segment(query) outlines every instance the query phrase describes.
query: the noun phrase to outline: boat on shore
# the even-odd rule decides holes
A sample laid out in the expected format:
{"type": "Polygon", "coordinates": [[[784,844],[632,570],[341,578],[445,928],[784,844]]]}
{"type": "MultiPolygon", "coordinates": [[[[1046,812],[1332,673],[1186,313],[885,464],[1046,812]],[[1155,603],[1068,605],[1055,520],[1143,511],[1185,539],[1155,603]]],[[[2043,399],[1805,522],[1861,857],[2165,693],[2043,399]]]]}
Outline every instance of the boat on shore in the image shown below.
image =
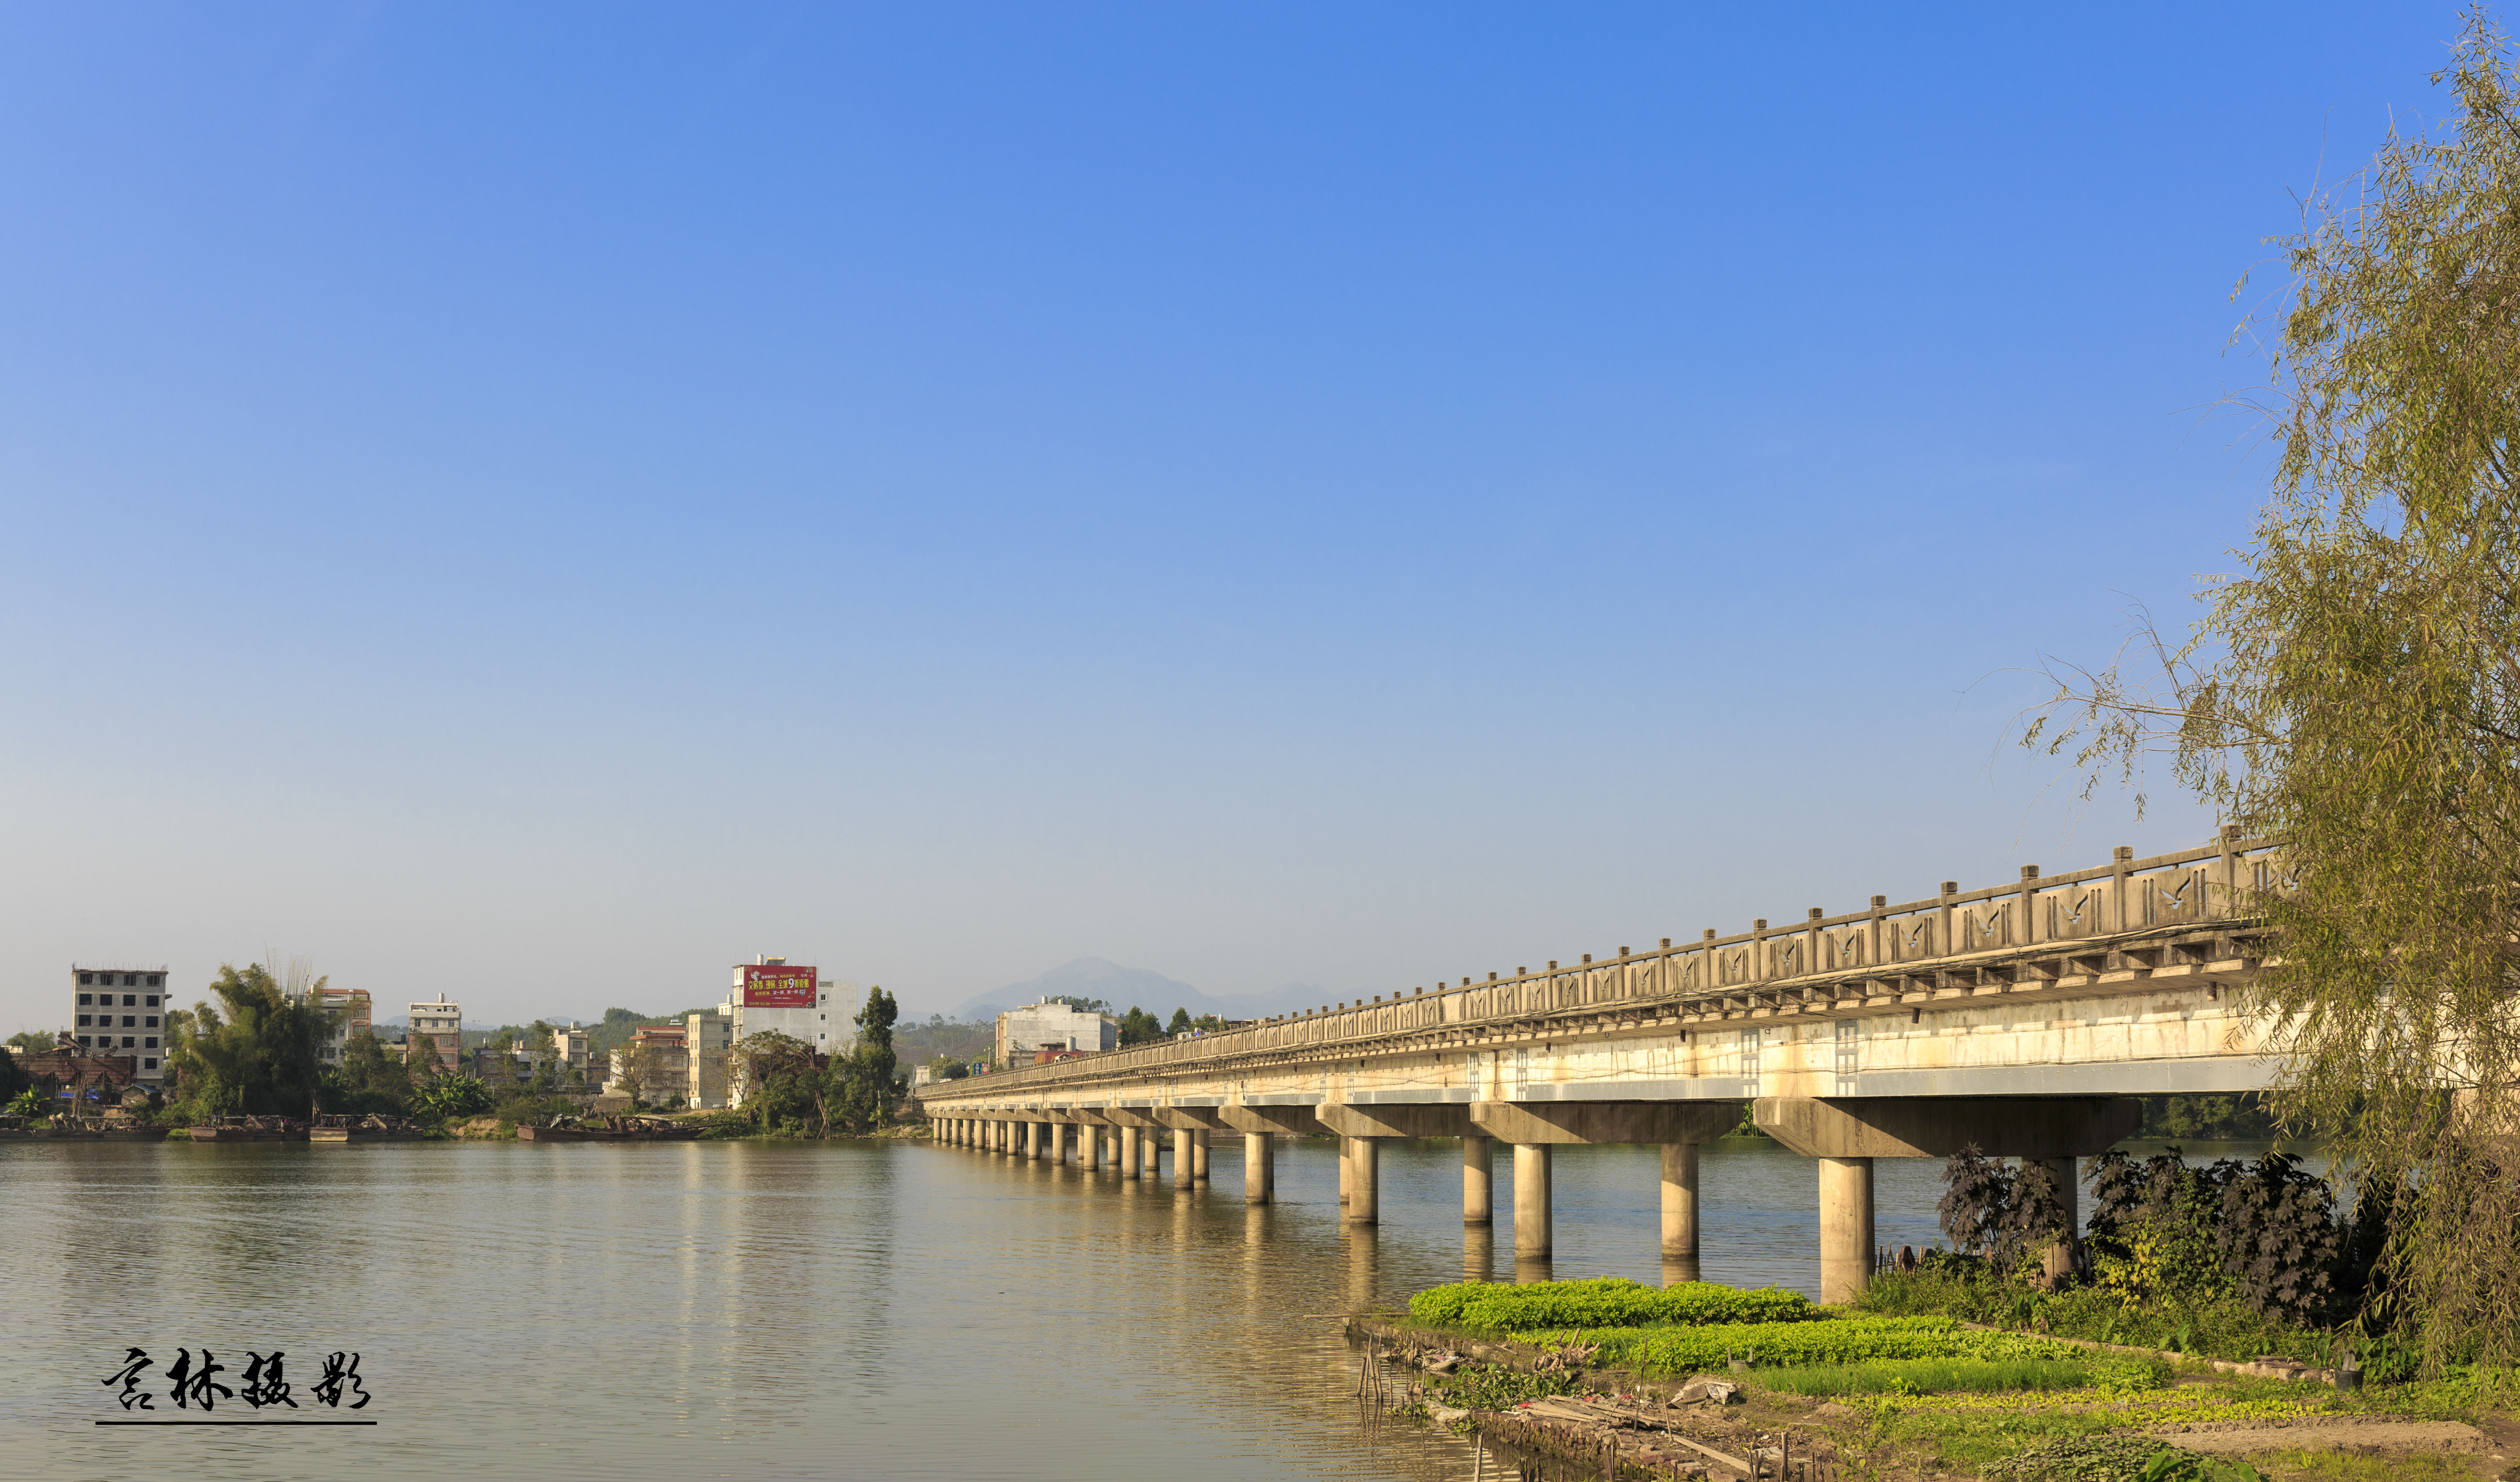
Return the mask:
{"type": "Polygon", "coordinates": [[[424,1130],[404,1119],[373,1114],[363,1116],[329,1114],[318,1117],[308,1134],[309,1143],[320,1145],[341,1145],[395,1141],[419,1140],[427,1136],[424,1130]]]}
{"type": "Polygon", "coordinates": [[[698,1125],[676,1122],[662,1117],[637,1116],[578,1117],[556,1116],[547,1124],[525,1124],[518,1127],[518,1140],[541,1143],[583,1142],[612,1143],[697,1140],[701,1129],[698,1125]]]}
{"type": "Polygon", "coordinates": [[[306,1123],[283,1116],[217,1117],[208,1123],[195,1125],[189,1129],[189,1138],[195,1143],[309,1142],[309,1129],[306,1123]]]}

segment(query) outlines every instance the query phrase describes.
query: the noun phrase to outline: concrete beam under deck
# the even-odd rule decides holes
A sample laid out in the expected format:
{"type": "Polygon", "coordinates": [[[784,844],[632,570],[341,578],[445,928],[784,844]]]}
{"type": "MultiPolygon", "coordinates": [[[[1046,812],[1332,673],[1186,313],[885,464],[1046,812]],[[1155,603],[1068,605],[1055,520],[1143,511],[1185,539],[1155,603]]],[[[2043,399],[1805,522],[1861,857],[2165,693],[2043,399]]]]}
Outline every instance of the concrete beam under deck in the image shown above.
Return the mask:
{"type": "Polygon", "coordinates": [[[1803,1155],[1830,1159],[1885,1157],[1949,1157],[1970,1144],[1987,1156],[2056,1158],[2095,1155],[2133,1134],[2140,1119],[2140,1104],[2135,1099],[2115,1097],[1936,1097],[1928,1098],[1762,1098],[1755,1102],[1755,1125],[1783,1145],[1803,1155]]]}
{"type": "Polygon", "coordinates": [[[1308,1104],[1269,1105],[1228,1104],[1214,1109],[1225,1127],[1246,1134],[1275,1133],[1292,1136],[1327,1136],[1329,1130],[1318,1119],[1315,1106],[1308,1104]]]}
{"type": "Polygon", "coordinates": [[[1552,1144],[1696,1144],[1715,1141],[1739,1123],[1740,1101],[1595,1101],[1534,1102],[1482,1101],[1467,1107],[1475,1132],[1517,1145],[1552,1144]]]}
{"type": "Polygon", "coordinates": [[[1383,1102],[1365,1105],[1326,1102],[1312,1110],[1321,1124],[1344,1138],[1456,1138],[1484,1135],[1470,1121],[1471,1106],[1465,1102],[1383,1102]]]}

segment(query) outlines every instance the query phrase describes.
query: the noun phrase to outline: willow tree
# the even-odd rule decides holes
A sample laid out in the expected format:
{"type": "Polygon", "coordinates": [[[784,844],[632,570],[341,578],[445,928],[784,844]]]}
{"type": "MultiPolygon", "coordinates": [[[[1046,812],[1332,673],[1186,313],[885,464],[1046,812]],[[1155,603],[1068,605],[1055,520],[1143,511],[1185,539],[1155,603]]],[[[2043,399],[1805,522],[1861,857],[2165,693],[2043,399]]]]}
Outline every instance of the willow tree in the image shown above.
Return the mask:
{"type": "Polygon", "coordinates": [[[2300,233],[2281,242],[2290,284],[2277,312],[2244,328],[2264,331],[2272,365],[2273,487],[2237,572],[2204,582],[2201,618],[2182,646],[2145,645],[2096,673],[2069,670],[2023,741],[2076,760],[2091,780],[2133,779],[2156,755],[2231,825],[2284,842],[2283,879],[2256,903],[2275,931],[2278,957],[2246,995],[2268,1016],[2282,1070],[2273,1104],[2292,1131],[2333,1139],[2365,1194],[2395,1195],[2376,1306],[2364,1315],[2421,1340],[2431,1365],[2467,1355],[2506,1367],[2520,1356],[2520,87],[2502,31],[2475,10],[2443,72],[2455,108],[2432,132],[2397,132],[2360,176],[2310,203],[2300,233]]]}

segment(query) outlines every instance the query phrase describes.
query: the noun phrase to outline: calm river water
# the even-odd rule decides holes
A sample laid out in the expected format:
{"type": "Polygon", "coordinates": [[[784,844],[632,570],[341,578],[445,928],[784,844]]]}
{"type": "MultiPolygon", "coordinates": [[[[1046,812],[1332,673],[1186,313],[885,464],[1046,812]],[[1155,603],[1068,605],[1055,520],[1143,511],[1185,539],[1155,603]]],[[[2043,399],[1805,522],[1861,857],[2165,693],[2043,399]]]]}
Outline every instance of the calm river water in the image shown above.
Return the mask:
{"type": "MultiPolygon", "coordinates": [[[[580,1478],[1467,1478],[1468,1451],[1448,1437],[1361,1422],[1333,1313],[1468,1275],[1511,1277],[1509,1152],[1499,1154],[1494,1235],[1462,1231],[1457,1144],[1386,1144],[1379,1230],[1341,1230],[1333,1144],[1302,1142],[1281,1151],[1278,1205],[1250,1211],[1241,1202],[1238,1142],[1218,1139],[1212,1187],[1190,1193],[927,1143],[693,1144],[634,1146],[430,1144],[366,1146],[0,1144],[0,1322],[11,1335],[0,1402],[0,1472],[60,1478],[244,1479],[501,1474],[580,1478]],[[172,1416],[163,1378],[179,1348],[212,1351],[238,1388],[249,1352],[282,1348],[301,1417],[338,1417],[309,1398],[326,1352],[357,1351],[373,1428],[99,1427],[129,1416],[103,1381],[135,1346],[148,1352],[158,1418],[172,1416]]],[[[1756,1143],[1702,1151],[1704,1278],[1741,1284],[1816,1285],[1816,1172],[1807,1159],[1756,1143]]],[[[1559,1149],[1554,1274],[1660,1280],[1656,1151],[1648,1146],[1559,1149]]],[[[1932,1241],[1940,1164],[1883,1160],[1877,1171],[1878,1235],[1886,1243],[1932,1241]]],[[[215,1418],[255,1415],[226,1400],[215,1418]]]]}

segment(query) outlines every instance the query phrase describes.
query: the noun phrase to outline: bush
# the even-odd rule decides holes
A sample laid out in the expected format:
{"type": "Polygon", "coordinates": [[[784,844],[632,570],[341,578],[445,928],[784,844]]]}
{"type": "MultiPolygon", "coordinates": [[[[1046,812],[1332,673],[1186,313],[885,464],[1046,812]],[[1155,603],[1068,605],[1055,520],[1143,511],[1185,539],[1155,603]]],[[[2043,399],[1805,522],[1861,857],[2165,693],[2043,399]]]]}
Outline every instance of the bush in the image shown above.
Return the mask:
{"type": "Polygon", "coordinates": [[[437,1077],[416,1095],[415,1102],[428,1116],[445,1119],[479,1115],[490,1111],[495,1103],[491,1093],[480,1079],[468,1074],[454,1073],[437,1077]]]}
{"type": "Polygon", "coordinates": [[[1462,1282],[1431,1288],[1410,1299],[1412,1318],[1431,1325],[1492,1331],[1552,1327],[1619,1327],[1660,1324],[1696,1325],[1809,1321],[1824,1315],[1800,1293],[1769,1288],[1746,1290],[1717,1283],[1688,1282],[1656,1289],[1625,1279],[1604,1278],[1583,1280],[1523,1283],[1462,1282]]]}

